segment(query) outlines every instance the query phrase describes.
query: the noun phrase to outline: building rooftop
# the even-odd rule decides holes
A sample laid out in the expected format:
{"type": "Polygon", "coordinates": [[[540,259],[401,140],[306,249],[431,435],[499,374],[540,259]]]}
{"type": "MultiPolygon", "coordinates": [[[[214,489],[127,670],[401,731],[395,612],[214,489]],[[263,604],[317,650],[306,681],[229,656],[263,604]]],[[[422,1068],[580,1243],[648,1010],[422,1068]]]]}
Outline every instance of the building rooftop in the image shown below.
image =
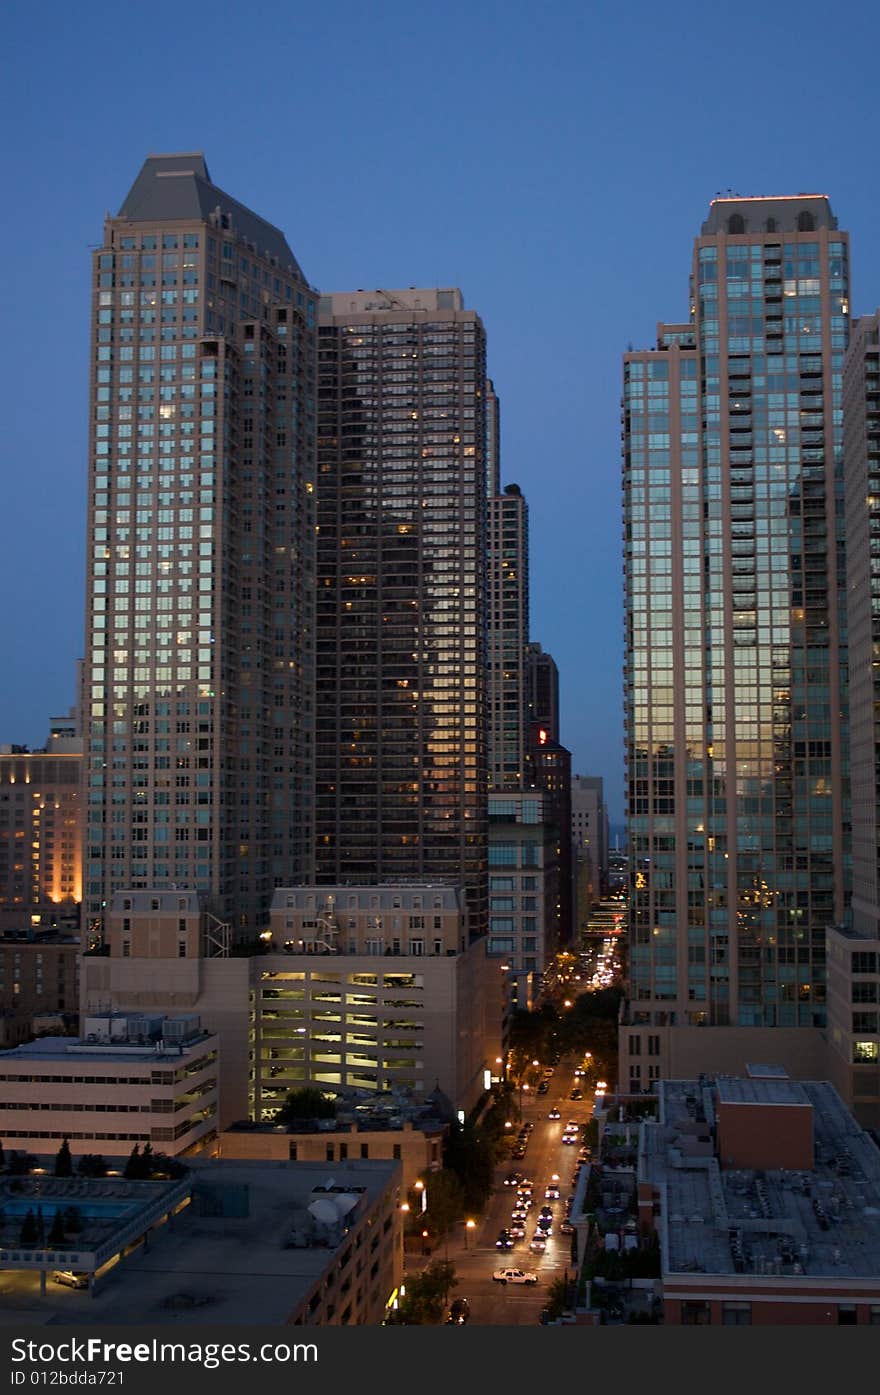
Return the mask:
{"type": "Polygon", "coordinates": [[[790,1277],[859,1278],[880,1279],[880,1151],[847,1110],[834,1088],[826,1082],[787,1082],[704,1077],[699,1081],[665,1081],[659,1085],[660,1119],[643,1125],[640,1138],[639,1179],[652,1182],[662,1194],[661,1244],[664,1273],[773,1274],[790,1277]],[[815,1166],[807,1172],[776,1169],[753,1170],[722,1167],[711,1143],[716,1126],[715,1101],[727,1099],[812,1105],[815,1166]]]}
{"type": "Polygon", "coordinates": [[[710,203],[709,215],[702,225],[701,235],[708,236],[724,231],[735,235],[727,223],[731,216],[739,216],[743,223],[739,233],[813,231],[823,228],[836,231],[838,225],[826,195],[805,193],[792,195],[748,196],[729,193],[716,196],[710,203]],[[810,227],[800,216],[809,214],[810,227]],[[773,223],[772,228],[767,228],[768,219],[773,223]]]}
{"type": "Polygon", "coordinates": [[[302,280],[303,274],[282,232],[220,189],[211,180],[203,152],[149,155],[117,214],[120,220],[158,224],[179,221],[210,221],[214,214],[227,217],[230,231],[252,244],[258,253],[278,262],[280,266],[302,280]]]}
{"type": "Polygon", "coordinates": [[[166,1322],[182,1316],[218,1323],[283,1324],[324,1272],[333,1267],[333,1255],[364,1211],[363,1198],[372,1206],[401,1173],[400,1162],[364,1160],[335,1164],[211,1161],[194,1160],[187,1181],[194,1199],[175,1219],[174,1226],[162,1225],[148,1251],[139,1250],[112,1271],[90,1301],[63,1304],[63,1322],[92,1324],[104,1322],[166,1322]]]}

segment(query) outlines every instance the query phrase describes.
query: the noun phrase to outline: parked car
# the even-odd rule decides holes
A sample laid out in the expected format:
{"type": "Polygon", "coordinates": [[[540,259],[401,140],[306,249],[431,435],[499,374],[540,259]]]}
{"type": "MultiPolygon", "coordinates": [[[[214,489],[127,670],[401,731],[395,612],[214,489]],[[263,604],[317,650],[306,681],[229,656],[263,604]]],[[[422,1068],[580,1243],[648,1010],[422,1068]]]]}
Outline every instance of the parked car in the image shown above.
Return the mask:
{"type": "Polygon", "coordinates": [[[56,1271],[52,1271],[51,1278],[54,1283],[76,1289],[87,1289],[89,1284],[88,1274],[74,1271],[56,1271]]]}
{"type": "Polygon", "coordinates": [[[493,1272],[493,1281],[502,1283],[527,1284],[537,1284],[539,1278],[535,1273],[515,1268],[504,1268],[493,1272]]]}

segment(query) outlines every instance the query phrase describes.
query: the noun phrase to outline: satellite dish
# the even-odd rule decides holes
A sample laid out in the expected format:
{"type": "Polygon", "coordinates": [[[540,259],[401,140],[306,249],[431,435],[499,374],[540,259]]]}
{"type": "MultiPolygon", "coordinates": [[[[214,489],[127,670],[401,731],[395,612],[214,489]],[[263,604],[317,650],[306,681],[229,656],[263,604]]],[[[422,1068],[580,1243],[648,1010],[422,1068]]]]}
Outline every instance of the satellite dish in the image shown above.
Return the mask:
{"type": "Polygon", "coordinates": [[[327,1224],[336,1224],[339,1214],[334,1203],[328,1199],[319,1198],[310,1203],[308,1210],[310,1215],[317,1221],[327,1224]]]}

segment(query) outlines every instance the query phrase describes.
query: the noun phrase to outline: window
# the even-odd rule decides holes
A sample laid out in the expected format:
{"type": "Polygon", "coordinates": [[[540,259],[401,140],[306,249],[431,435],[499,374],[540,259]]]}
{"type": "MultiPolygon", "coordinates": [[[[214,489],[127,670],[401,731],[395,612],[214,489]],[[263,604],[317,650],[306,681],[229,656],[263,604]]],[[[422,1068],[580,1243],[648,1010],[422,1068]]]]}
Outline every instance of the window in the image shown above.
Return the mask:
{"type": "Polygon", "coordinates": [[[751,1325],[751,1304],[747,1302],[737,1302],[731,1301],[722,1303],[722,1325],[751,1325]]]}
{"type": "Polygon", "coordinates": [[[804,210],[798,216],[797,225],[798,231],[805,232],[811,232],[815,230],[815,219],[813,214],[804,210]]]}
{"type": "Polygon", "coordinates": [[[294,1142],[290,1142],[288,1146],[289,1148],[289,1161],[297,1161],[297,1144],[294,1142]]]}
{"type": "Polygon", "coordinates": [[[855,1304],[839,1304],[837,1310],[837,1319],[838,1325],[857,1325],[857,1310],[855,1304]]]}
{"type": "Polygon", "coordinates": [[[683,1301],[681,1305],[681,1325],[711,1325],[711,1313],[710,1304],[706,1301],[683,1301]]]}
{"type": "Polygon", "coordinates": [[[727,234],[740,235],[745,233],[745,225],[743,217],[738,214],[733,214],[727,218],[727,234]]]}

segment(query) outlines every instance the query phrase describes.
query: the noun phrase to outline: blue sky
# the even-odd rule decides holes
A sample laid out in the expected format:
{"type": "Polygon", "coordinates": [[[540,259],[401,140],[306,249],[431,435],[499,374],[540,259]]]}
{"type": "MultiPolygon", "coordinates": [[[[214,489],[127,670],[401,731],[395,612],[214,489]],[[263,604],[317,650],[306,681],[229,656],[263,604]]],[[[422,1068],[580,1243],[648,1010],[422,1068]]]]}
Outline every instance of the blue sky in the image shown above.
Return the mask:
{"type": "Polygon", "coordinates": [[[860,314],[880,306],[880,265],[875,98],[880,9],[866,3],[737,4],[470,0],[231,4],[26,3],[14,0],[5,9],[0,105],[5,134],[2,316],[2,484],[0,741],[43,742],[49,716],[73,702],[74,664],[82,650],[85,532],[89,254],[149,152],[204,150],[214,181],[284,230],[308,278],[322,290],[456,283],[487,325],[491,372],[502,402],[502,480],[520,484],[530,504],[532,634],[560,665],[563,740],[573,751],[573,770],[604,776],[612,820],[623,816],[622,609],[619,408],[622,352],[652,343],[657,320],[685,317],[691,245],[713,195],[824,192],[853,240],[853,307],[860,314]]]}

